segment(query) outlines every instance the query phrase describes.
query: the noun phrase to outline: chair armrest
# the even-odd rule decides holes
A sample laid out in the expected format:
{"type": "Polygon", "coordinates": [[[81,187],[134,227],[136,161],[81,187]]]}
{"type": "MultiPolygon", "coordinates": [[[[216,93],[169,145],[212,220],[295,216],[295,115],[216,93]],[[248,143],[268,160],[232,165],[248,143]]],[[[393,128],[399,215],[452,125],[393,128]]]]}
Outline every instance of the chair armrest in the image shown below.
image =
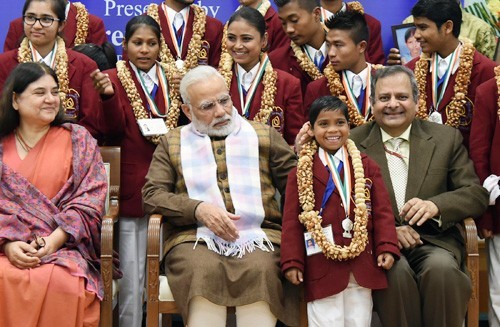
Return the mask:
{"type": "Polygon", "coordinates": [[[104,302],[112,301],[112,290],[113,268],[113,255],[114,233],[114,224],[118,221],[119,211],[119,204],[118,197],[110,193],[109,208],[107,212],[102,219],[101,228],[101,274],[104,286],[104,302]]]}
{"type": "Polygon", "coordinates": [[[159,278],[161,254],[160,252],[161,244],[161,225],[164,217],[158,214],[154,214],[150,216],[148,223],[147,259],[147,286],[148,302],[158,302],[159,294],[159,278]]]}
{"type": "Polygon", "coordinates": [[[460,224],[461,231],[465,241],[466,251],[466,265],[471,279],[472,293],[468,305],[467,316],[468,326],[476,326],[479,319],[479,255],[477,229],[476,224],[472,218],[465,218],[460,224]]]}

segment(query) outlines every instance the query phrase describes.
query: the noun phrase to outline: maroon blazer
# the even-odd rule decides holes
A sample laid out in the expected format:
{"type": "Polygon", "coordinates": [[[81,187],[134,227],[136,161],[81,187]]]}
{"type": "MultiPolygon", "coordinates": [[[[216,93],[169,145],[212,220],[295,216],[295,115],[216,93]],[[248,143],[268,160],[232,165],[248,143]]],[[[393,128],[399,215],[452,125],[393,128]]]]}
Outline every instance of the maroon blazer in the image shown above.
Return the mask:
{"type": "MultiPolygon", "coordinates": [[[[313,81],[311,77],[304,71],[302,69],[290,45],[290,41],[289,39],[287,45],[279,48],[269,53],[269,58],[272,64],[273,68],[281,70],[287,72],[296,77],[301,81],[301,87],[302,95],[304,95],[308,84],[313,81]]],[[[326,66],[329,62],[328,55],[324,61],[321,71],[323,71],[326,66]]]]}
{"type": "MultiPolygon", "coordinates": [[[[11,21],[6,37],[4,45],[4,52],[18,48],[24,36],[24,27],[23,18],[19,17],[11,21]]],[[[92,43],[100,45],[107,41],[107,37],[105,33],[105,28],[102,19],[89,13],[89,29],[85,43],[92,43]]],[[[76,17],[77,9],[71,2],[69,12],[63,32],[63,37],[67,48],[72,48],[76,44],[74,44],[76,33],[76,17]]]]}
{"type": "MultiPolygon", "coordinates": [[[[491,173],[500,176],[500,118],[498,115],[498,88],[496,84],[496,79],[492,78],[478,87],[476,91],[476,102],[471,131],[470,144],[470,156],[474,163],[475,170],[482,183],[491,173]]],[[[498,198],[494,206],[489,206],[487,211],[478,221],[478,226],[492,231],[496,234],[500,234],[500,201],[498,198]]]]}
{"type": "Polygon", "coordinates": [[[267,52],[270,52],[280,47],[285,46],[290,44],[290,40],[284,31],[282,27],[281,22],[275,9],[270,6],[264,17],[266,23],[268,36],[268,45],[267,52]]]}
{"type": "MultiPolygon", "coordinates": [[[[494,68],[497,64],[487,57],[475,50],[473,58],[473,65],[471,75],[471,81],[466,95],[468,100],[466,104],[466,118],[463,119],[462,124],[459,128],[463,137],[463,143],[469,150],[469,138],[476,96],[476,88],[482,83],[493,77],[494,77],[494,68]]],[[[449,83],[438,109],[442,116],[444,124],[446,121],[446,108],[450,102],[455,93],[453,88],[458,70],[450,77],[449,83]]],[[[427,108],[431,108],[432,104],[432,85],[431,74],[428,72],[426,86],[427,108]]],[[[409,68],[413,70],[415,69],[415,64],[419,57],[417,57],[405,65],[409,68]]]]}
{"type": "MultiPolygon", "coordinates": [[[[277,74],[276,87],[275,105],[281,108],[283,111],[284,124],[283,135],[288,144],[293,145],[297,134],[304,123],[302,112],[302,95],[300,87],[300,81],[292,75],[280,70],[275,70],[277,74]]],[[[252,120],[261,108],[261,100],[264,89],[262,81],[257,87],[256,92],[253,98],[248,119],[252,120]]],[[[236,74],[233,74],[231,83],[230,92],[234,107],[242,114],[242,109],[239,94],[236,74]]]]}
{"type": "MultiPolygon", "coordinates": [[[[117,75],[116,69],[112,69],[105,71],[112,82],[115,93],[111,98],[103,98],[102,115],[103,123],[101,132],[107,136],[119,140],[118,143],[121,147],[121,178],[120,201],[120,214],[125,217],[143,217],[144,213],[142,207],[142,197],[141,190],[145,183],[145,179],[156,145],[148,141],[142,134],[125,91],[117,75]]],[[[160,87],[155,97],[155,102],[162,113],[165,113],[164,96],[160,87]]],[[[131,70],[133,79],[143,103],[147,104],[146,97],[142,88],[134,73],[131,70]]],[[[130,70],[131,68],[127,61],[127,66],[130,70]]]]}
{"type": "MultiPolygon", "coordinates": [[[[70,93],[74,96],[75,107],[78,107],[78,124],[84,126],[93,136],[97,138],[99,129],[98,123],[101,104],[99,95],[93,86],[93,82],[90,77],[90,73],[98,68],[93,60],[82,54],[67,48],[68,60],[68,72],[70,93]]],[[[4,85],[7,78],[11,72],[18,64],[18,50],[15,49],[10,51],[0,54],[0,90],[3,90],[4,85]]]]}
{"type": "MultiPolygon", "coordinates": [[[[213,67],[218,68],[218,66],[221,54],[221,45],[223,33],[223,26],[221,22],[214,18],[206,16],[205,33],[203,38],[204,42],[207,47],[208,57],[208,64],[213,67]]],[[[176,53],[174,45],[174,40],[170,34],[170,30],[167,24],[166,14],[163,9],[159,4],[158,8],[160,23],[163,35],[170,51],[175,57],[176,53]]],[[[191,40],[193,35],[194,9],[190,8],[189,18],[185,28],[186,30],[184,38],[187,40],[191,40]]],[[[183,42],[182,49],[182,59],[185,60],[188,50],[189,42],[183,42]]]]}
{"type": "MultiPolygon", "coordinates": [[[[331,95],[326,76],[319,79],[310,83],[307,87],[304,97],[303,114],[307,122],[309,119],[309,110],[312,103],[319,97],[324,96],[331,95]]],[[[367,102],[363,101],[363,105],[362,107],[364,111],[367,102]]],[[[370,95],[365,93],[365,97],[369,97],[370,95]]],[[[345,90],[343,95],[347,97],[345,90]]],[[[372,74],[374,74],[375,70],[372,70],[372,74]]],[[[352,125],[351,125],[351,128],[357,127],[352,125]]],[[[341,79],[343,75],[339,74],[341,79]]]]}
{"type": "MultiPolygon", "coordinates": [[[[297,268],[304,273],[305,298],[307,302],[327,297],[343,291],[348,284],[351,271],[360,286],[371,289],[382,289],[387,287],[387,282],[384,270],[377,266],[377,256],[384,252],[391,252],[397,260],[400,254],[389,195],[382,178],[380,170],[376,163],[366,155],[362,154],[362,161],[367,181],[367,186],[371,195],[371,203],[367,228],[368,232],[368,240],[365,251],[355,258],[347,261],[335,261],[328,259],[321,253],[310,256],[306,255],[304,240],[305,227],[299,222],[298,217],[301,211],[298,198],[296,167],[289,175],[287,185],[283,217],[281,251],[281,264],[283,273],[290,268],[297,268]]],[[[341,221],[346,217],[337,188],[327,203],[324,211],[322,227],[332,224],[334,242],[342,246],[349,244],[350,240],[342,237],[341,221]]],[[[329,174],[316,153],[314,158],[313,169],[313,187],[315,195],[315,210],[319,210],[324,192],[329,178],[329,174]]],[[[353,207],[350,216],[354,220],[353,207]]],[[[351,168],[351,176],[354,175],[351,168]]]]}
{"type": "MultiPolygon", "coordinates": [[[[367,50],[365,53],[365,57],[367,62],[375,64],[385,64],[385,55],[383,49],[381,34],[381,22],[374,17],[370,15],[365,13],[364,16],[368,27],[369,33],[369,38],[367,46],[367,50]]],[[[348,8],[350,3],[347,3],[348,8]]]]}

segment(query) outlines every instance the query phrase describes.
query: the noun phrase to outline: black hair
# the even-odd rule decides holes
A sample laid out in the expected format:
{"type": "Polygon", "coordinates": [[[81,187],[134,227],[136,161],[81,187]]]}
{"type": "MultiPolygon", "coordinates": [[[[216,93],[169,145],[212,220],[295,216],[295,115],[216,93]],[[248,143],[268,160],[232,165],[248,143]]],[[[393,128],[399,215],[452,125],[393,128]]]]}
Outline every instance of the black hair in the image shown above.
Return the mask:
{"type": "Polygon", "coordinates": [[[151,28],[154,33],[158,39],[159,44],[161,41],[161,29],[159,25],[156,20],[151,17],[147,15],[140,15],[134,17],[127,22],[125,30],[124,42],[127,43],[136,31],[141,27],[145,25],[151,28]]]}
{"type": "Polygon", "coordinates": [[[411,27],[407,29],[404,36],[405,42],[407,42],[410,37],[414,36],[414,35],[416,31],[416,27],[411,27]]]}
{"type": "MultiPolygon", "coordinates": [[[[19,111],[14,109],[13,104],[13,100],[14,94],[22,94],[30,85],[46,75],[51,75],[59,86],[58,78],[54,70],[43,63],[33,62],[19,63],[8,77],[5,83],[0,100],[0,137],[7,135],[14,131],[19,126],[20,120],[19,111]]],[[[64,112],[61,101],[59,111],[55,118],[50,125],[54,126],[62,124],[64,121],[64,112]]]]}
{"type": "Polygon", "coordinates": [[[424,17],[434,22],[438,29],[448,20],[452,21],[453,25],[453,35],[458,38],[460,31],[462,20],[462,12],[459,3],[454,0],[419,0],[412,9],[411,14],[415,17],[424,17]]]}
{"type": "Polygon", "coordinates": [[[24,16],[27,10],[31,3],[35,1],[42,2],[50,2],[51,4],[51,8],[54,12],[56,15],[57,19],[59,19],[59,24],[66,20],[66,1],[64,0],[26,0],[22,10],[22,15],[24,16]]]}
{"type": "Polygon", "coordinates": [[[101,71],[107,70],[116,67],[117,57],[115,49],[113,45],[108,40],[101,46],[91,43],[77,45],[72,49],[85,55],[95,61],[98,67],[101,71]]]}
{"type": "Polygon", "coordinates": [[[253,27],[255,27],[262,37],[264,37],[266,30],[266,26],[265,19],[259,11],[253,8],[249,7],[245,7],[243,6],[232,14],[227,24],[230,26],[234,21],[238,21],[243,20],[253,27]]]}
{"type": "Polygon", "coordinates": [[[345,102],[335,96],[323,96],[316,99],[311,105],[309,111],[309,121],[312,127],[313,127],[320,113],[326,111],[333,111],[340,110],[343,114],[349,124],[349,119],[348,108],[345,102]]]}
{"type": "Polygon", "coordinates": [[[334,29],[349,31],[351,37],[355,44],[359,44],[362,40],[368,42],[369,36],[369,31],[364,15],[356,11],[347,10],[347,11],[338,13],[336,16],[333,16],[325,22],[326,27],[331,30],[334,29]]]}
{"type": "Polygon", "coordinates": [[[292,2],[296,2],[299,6],[299,7],[304,9],[308,11],[308,12],[312,12],[315,8],[320,6],[320,1],[318,0],[274,0],[275,5],[279,8],[281,8],[288,4],[292,2]]]}

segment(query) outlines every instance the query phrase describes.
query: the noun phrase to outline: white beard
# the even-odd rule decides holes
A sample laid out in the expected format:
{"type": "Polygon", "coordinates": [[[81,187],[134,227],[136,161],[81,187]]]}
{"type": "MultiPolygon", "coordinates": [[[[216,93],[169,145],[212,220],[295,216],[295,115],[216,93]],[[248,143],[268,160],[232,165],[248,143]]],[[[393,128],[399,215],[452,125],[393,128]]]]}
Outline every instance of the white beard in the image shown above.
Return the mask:
{"type": "Polygon", "coordinates": [[[209,135],[207,136],[223,137],[229,135],[235,128],[235,123],[232,117],[232,115],[226,114],[223,117],[215,119],[209,124],[206,124],[197,119],[193,113],[192,117],[192,122],[195,128],[199,133],[209,135]],[[216,124],[228,120],[227,124],[219,128],[212,127],[216,124]]]}

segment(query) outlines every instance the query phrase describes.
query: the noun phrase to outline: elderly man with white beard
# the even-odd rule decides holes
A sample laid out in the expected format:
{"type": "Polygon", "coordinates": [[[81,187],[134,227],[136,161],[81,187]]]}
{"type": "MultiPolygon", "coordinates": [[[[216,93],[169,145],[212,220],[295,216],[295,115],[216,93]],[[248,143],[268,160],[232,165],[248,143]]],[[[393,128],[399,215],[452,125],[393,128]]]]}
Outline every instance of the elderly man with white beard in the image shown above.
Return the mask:
{"type": "Polygon", "coordinates": [[[296,296],[285,296],[279,266],[281,227],[281,214],[275,196],[276,191],[284,194],[288,174],[296,164],[296,157],[278,131],[263,124],[247,120],[241,117],[234,108],[223,77],[213,68],[208,66],[200,66],[188,72],[181,81],[180,89],[183,100],[182,110],[191,121],[188,125],[171,130],[160,142],[153,157],[143,190],[144,208],[147,213],[165,215],[168,233],[165,245],[165,268],[174,297],[188,326],[226,326],[226,306],[236,307],[237,326],[275,326],[277,318],[288,325],[296,325],[296,296]]]}

